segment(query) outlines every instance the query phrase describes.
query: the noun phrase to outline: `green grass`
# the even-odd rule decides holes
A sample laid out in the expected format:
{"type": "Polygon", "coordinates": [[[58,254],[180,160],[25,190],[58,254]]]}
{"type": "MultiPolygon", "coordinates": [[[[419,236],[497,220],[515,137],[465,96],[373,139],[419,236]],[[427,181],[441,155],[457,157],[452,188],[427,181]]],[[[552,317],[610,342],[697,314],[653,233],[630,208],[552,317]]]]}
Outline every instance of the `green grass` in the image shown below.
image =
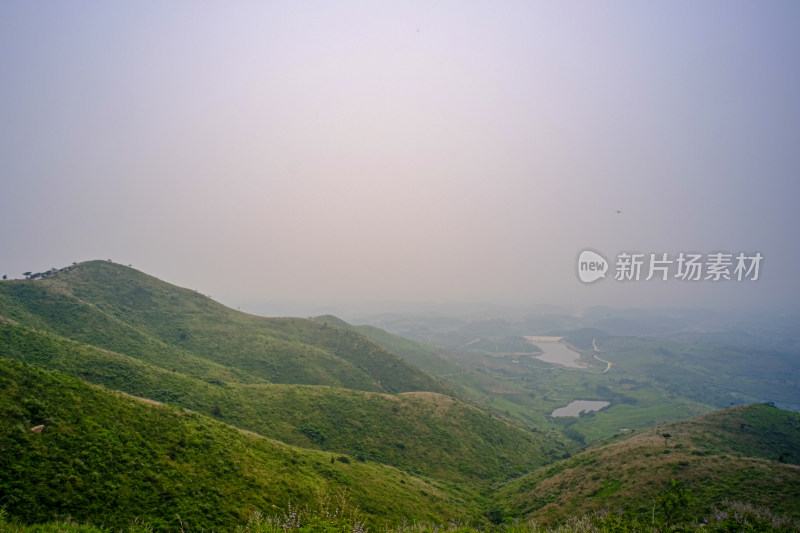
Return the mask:
{"type": "Polygon", "coordinates": [[[594,399],[610,401],[612,405],[593,418],[582,419],[570,426],[570,434],[579,442],[590,442],[615,434],[622,428],[639,429],[732,405],[772,401],[783,409],[800,410],[796,388],[800,373],[794,363],[797,357],[796,328],[771,316],[769,323],[759,324],[757,319],[751,319],[746,326],[759,332],[758,336],[731,330],[708,333],[675,333],[658,337],[614,337],[597,328],[606,325],[645,333],[697,327],[697,314],[632,312],[610,312],[599,310],[582,317],[547,315],[501,319],[456,319],[405,316],[381,317],[382,322],[415,338],[436,345],[436,354],[457,365],[462,371],[443,376],[461,392],[486,408],[493,409],[538,427],[556,431],[564,422],[548,421],[549,412],[576,399],[594,399]],[[507,346],[517,335],[563,335],[565,340],[582,352],[584,361],[592,365],[586,370],[565,369],[543,363],[507,346]],[[608,374],[603,372],[607,366],[594,359],[593,340],[598,341],[601,357],[614,363],[608,374]],[[610,315],[626,317],[620,322],[610,315]]]}
{"type": "Polygon", "coordinates": [[[638,432],[623,440],[596,447],[554,465],[545,467],[511,482],[496,492],[494,502],[514,516],[552,524],[565,520],[567,516],[620,507],[644,513],[651,508],[653,498],[671,478],[680,480],[692,491],[693,502],[689,509],[694,516],[702,516],[725,499],[746,501],[800,520],[800,511],[793,502],[800,501],[800,467],[778,461],[779,453],[786,453],[790,458],[800,443],[800,414],[756,404],[736,407],[638,432]],[[761,426],[741,427],[746,420],[758,420],[761,426]]]}
{"type": "Polygon", "coordinates": [[[255,510],[313,503],[321,491],[344,489],[373,526],[397,522],[409,517],[424,519],[468,515],[465,494],[449,494],[446,489],[386,466],[370,463],[336,461],[330,453],[301,449],[241,431],[201,415],[173,407],[150,404],[29,365],[0,359],[0,505],[10,517],[30,523],[50,521],[57,516],[123,529],[137,517],[159,528],[176,529],[176,513],[191,530],[226,530],[243,521],[255,510]],[[40,434],[30,429],[44,424],[40,434]]]}
{"type": "Polygon", "coordinates": [[[428,373],[435,376],[447,376],[461,371],[457,365],[443,358],[438,354],[438,350],[428,345],[399,336],[373,326],[366,325],[354,326],[336,317],[329,315],[314,318],[315,322],[337,326],[357,332],[371,339],[376,343],[410,363],[428,373]]]}
{"type": "Polygon", "coordinates": [[[0,320],[0,352],[4,356],[60,371],[81,379],[142,397],[191,409],[236,426],[295,445],[346,454],[362,460],[376,461],[437,479],[480,486],[504,480],[547,463],[564,454],[559,440],[517,427],[457,400],[434,393],[382,394],[315,385],[246,384],[201,380],[149,364],[136,359],[0,320]]]}
{"type": "MultiPolygon", "coordinates": [[[[691,489],[688,528],[726,499],[747,501],[798,518],[791,502],[800,501],[800,418],[765,404],[733,408],[674,424],[668,422],[766,394],[765,376],[777,370],[792,378],[785,353],[765,353],[765,371],[756,369],[759,357],[743,362],[737,343],[697,336],[662,339],[603,337],[604,357],[614,362],[613,371],[560,369],[538,361],[520,348],[513,323],[491,319],[453,334],[450,343],[471,342],[472,351],[434,348],[367,326],[352,326],[333,317],[268,319],[233,311],[193,291],[178,288],[129,268],[106,262],[87,262],[41,280],[0,282],[0,531],[200,530],[299,531],[349,531],[369,526],[374,530],[471,531],[490,522],[521,533],[566,523],[576,531],[641,526],[672,478],[691,489]],[[549,412],[577,398],[611,401],[610,408],[578,418],[550,418],[549,412]],[[347,521],[325,514],[319,503],[342,490],[348,495],[347,521]],[[613,507],[626,509],[617,523],[599,512],[613,507]],[[292,511],[302,510],[304,524],[286,522],[292,511]]],[[[570,342],[588,351],[597,330],[574,331],[570,342]]]]}
{"type": "MultiPolygon", "coordinates": [[[[489,514],[498,521],[487,527],[468,523],[463,520],[455,520],[448,523],[426,522],[408,522],[382,529],[386,533],[475,533],[488,531],[503,531],[509,533],[565,533],[638,532],[694,531],[713,532],[750,531],[757,532],[766,531],[786,533],[800,531],[800,522],[775,513],[765,507],[734,501],[723,502],[704,515],[696,516],[690,512],[691,494],[679,481],[671,480],[670,484],[653,498],[653,509],[649,513],[638,512],[629,508],[605,509],[581,515],[571,516],[557,526],[547,528],[534,521],[521,522],[507,520],[501,511],[495,510],[489,514]]],[[[339,494],[332,495],[325,494],[315,506],[293,506],[268,512],[254,511],[246,522],[235,526],[236,533],[365,533],[370,530],[360,512],[350,506],[346,498],[339,494]]],[[[94,526],[78,524],[72,520],[27,526],[7,522],[0,512],[0,533],[76,533],[102,533],[110,530],[94,526]]],[[[150,525],[137,520],[126,530],[133,533],[152,530],[150,525]]],[[[185,530],[180,517],[176,515],[176,524],[185,530]]]]}
{"type": "Polygon", "coordinates": [[[356,332],[303,319],[272,319],[250,315],[233,310],[193,291],[176,287],[130,268],[103,261],[90,261],[41,280],[8,281],[0,284],[0,314],[23,324],[92,345],[131,356],[164,368],[200,378],[226,381],[316,384],[383,392],[431,391],[446,393],[451,392],[445,385],[356,332]]]}

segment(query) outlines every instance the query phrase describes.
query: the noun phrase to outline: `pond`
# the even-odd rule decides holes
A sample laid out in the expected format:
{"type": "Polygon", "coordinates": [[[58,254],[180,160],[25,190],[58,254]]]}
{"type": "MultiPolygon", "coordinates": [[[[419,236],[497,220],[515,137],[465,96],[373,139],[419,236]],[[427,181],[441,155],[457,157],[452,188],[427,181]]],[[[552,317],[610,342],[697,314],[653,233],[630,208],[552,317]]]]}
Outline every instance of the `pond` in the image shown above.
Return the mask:
{"type": "Polygon", "coordinates": [[[576,400],[565,406],[554,410],[550,415],[554,417],[578,417],[582,411],[583,412],[597,411],[611,404],[606,401],[580,400],[576,400]]]}
{"type": "MultiPolygon", "coordinates": [[[[533,343],[544,352],[534,357],[548,363],[556,364],[570,368],[576,368],[581,369],[586,367],[580,361],[580,353],[571,349],[564,343],[559,340],[544,340],[546,337],[526,337],[529,341],[533,343]]],[[[561,339],[556,337],[546,339],[561,339]]]]}

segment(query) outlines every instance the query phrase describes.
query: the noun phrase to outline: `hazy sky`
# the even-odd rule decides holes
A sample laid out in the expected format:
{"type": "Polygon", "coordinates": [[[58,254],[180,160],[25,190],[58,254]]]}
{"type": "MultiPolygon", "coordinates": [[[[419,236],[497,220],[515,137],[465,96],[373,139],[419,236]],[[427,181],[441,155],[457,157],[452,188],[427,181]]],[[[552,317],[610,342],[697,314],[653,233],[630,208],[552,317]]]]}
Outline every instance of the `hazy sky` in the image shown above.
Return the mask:
{"type": "Polygon", "coordinates": [[[14,2],[0,2],[0,272],[13,277],[89,259],[112,259],[235,306],[252,309],[266,302],[338,303],[386,301],[534,303],[732,307],[794,304],[800,296],[800,2],[723,1],[650,2],[341,2],[14,2]],[[583,248],[594,248],[613,262],[619,251],[762,253],[760,281],[614,282],[613,263],[606,279],[587,286],[577,280],[576,258],[583,248]]]}

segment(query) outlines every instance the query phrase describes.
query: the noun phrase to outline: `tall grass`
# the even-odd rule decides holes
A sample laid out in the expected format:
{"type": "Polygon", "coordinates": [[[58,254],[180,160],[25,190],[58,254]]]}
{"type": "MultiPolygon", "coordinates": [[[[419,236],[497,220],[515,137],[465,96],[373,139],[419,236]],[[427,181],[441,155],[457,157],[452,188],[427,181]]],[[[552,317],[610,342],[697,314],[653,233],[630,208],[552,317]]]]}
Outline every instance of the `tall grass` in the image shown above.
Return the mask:
{"type": "MultiPolygon", "coordinates": [[[[456,520],[445,524],[421,521],[405,522],[376,531],[369,530],[362,514],[348,502],[346,491],[339,491],[332,494],[322,494],[317,505],[296,507],[291,505],[281,509],[273,507],[269,512],[254,511],[245,523],[234,526],[230,530],[239,533],[538,533],[625,533],[630,532],[665,533],[671,531],[694,532],[772,532],[783,533],[800,532],[800,522],[774,514],[767,508],[735,501],[723,501],[710,515],[667,523],[663,517],[654,512],[651,516],[641,516],[624,509],[598,511],[580,516],[571,517],[561,524],[553,527],[545,527],[533,521],[524,522],[514,521],[494,526],[467,524],[456,520]]],[[[0,509],[0,533],[109,533],[116,530],[76,523],[70,519],[44,524],[28,525],[8,522],[4,509],[0,509]]],[[[129,533],[141,533],[159,530],[135,519],[124,532],[129,533]]],[[[172,530],[187,533],[178,516],[172,530]]]]}

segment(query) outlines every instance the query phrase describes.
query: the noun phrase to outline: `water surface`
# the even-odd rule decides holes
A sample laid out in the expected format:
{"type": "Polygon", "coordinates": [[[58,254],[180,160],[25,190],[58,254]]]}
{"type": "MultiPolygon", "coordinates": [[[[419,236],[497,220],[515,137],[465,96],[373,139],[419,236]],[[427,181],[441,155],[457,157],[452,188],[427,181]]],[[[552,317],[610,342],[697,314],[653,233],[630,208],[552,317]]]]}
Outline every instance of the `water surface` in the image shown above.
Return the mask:
{"type": "MultiPolygon", "coordinates": [[[[541,340],[531,341],[543,351],[542,354],[535,356],[536,358],[549,363],[561,365],[570,368],[583,368],[586,366],[580,363],[580,354],[566,346],[563,342],[555,341],[544,341],[539,338],[541,340]]],[[[535,337],[528,337],[529,341],[535,337]]]]}
{"type": "Polygon", "coordinates": [[[606,401],[582,400],[576,400],[565,406],[554,410],[550,415],[554,417],[578,417],[582,411],[583,412],[597,411],[611,404],[606,401]]]}

